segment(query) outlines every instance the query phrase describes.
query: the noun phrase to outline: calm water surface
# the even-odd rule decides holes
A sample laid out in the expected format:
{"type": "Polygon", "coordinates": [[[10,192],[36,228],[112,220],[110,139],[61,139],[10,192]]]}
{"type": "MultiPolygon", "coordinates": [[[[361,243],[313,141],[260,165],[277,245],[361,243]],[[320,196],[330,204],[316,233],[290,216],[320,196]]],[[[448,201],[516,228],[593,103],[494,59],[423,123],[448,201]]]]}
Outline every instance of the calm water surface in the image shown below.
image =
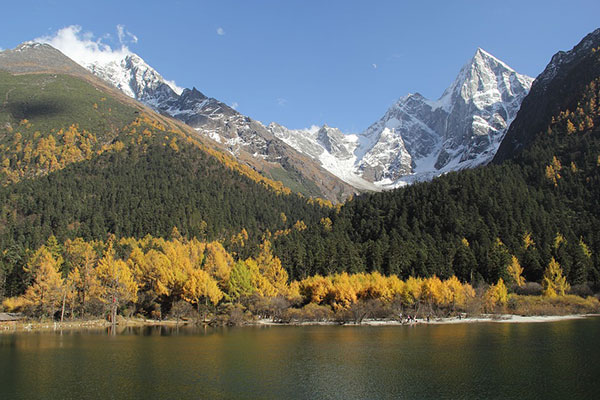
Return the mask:
{"type": "Polygon", "coordinates": [[[242,328],[212,330],[192,329],[130,328],[112,335],[105,331],[72,331],[61,333],[25,333],[0,335],[0,399],[505,399],[600,399],[600,318],[549,323],[517,324],[491,323],[402,327],[359,327],[337,326],[242,328]]]}

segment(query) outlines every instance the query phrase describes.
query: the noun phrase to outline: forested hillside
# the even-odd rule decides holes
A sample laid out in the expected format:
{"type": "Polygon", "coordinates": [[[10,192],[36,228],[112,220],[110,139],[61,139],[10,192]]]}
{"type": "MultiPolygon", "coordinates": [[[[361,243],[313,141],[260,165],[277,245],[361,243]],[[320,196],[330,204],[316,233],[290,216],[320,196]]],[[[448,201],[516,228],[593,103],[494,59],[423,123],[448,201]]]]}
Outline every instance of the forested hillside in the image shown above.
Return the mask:
{"type": "Polygon", "coordinates": [[[264,177],[252,169],[237,162],[233,157],[207,145],[180,124],[157,114],[81,77],[56,74],[11,74],[0,70],[0,206],[0,248],[2,252],[0,274],[0,296],[6,287],[23,287],[24,269],[31,253],[53,235],[62,241],[79,237],[89,240],[105,240],[108,235],[141,238],[148,234],[167,237],[176,226],[183,236],[221,241],[244,256],[256,253],[265,232],[291,228],[298,221],[308,224],[317,222],[332,205],[328,202],[304,198],[277,182],[264,177]],[[246,246],[238,246],[242,238],[246,246]]]}
{"type": "MultiPolygon", "coordinates": [[[[549,85],[545,93],[556,112],[543,114],[535,112],[536,118],[544,120],[542,130],[534,135],[528,130],[522,130],[521,135],[534,138],[513,157],[499,164],[445,175],[431,182],[418,184],[391,192],[361,195],[346,203],[339,212],[332,212],[329,217],[301,232],[293,232],[275,243],[276,250],[293,277],[338,271],[376,271],[407,277],[411,275],[448,277],[455,274],[462,280],[495,282],[500,277],[506,278],[506,269],[514,254],[524,269],[524,276],[531,281],[540,281],[544,270],[553,257],[559,262],[571,283],[577,285],[589,282],[597,289],[599,284],[600,224],[600,111],[598,106],[600,53],[596,48],[588,48],[580,60],[560,75],[561,85],[549,85]],[[565,87],[569,87],[569,96],[564,95],[565,87]]],[[[525,121],[535,104],[525,100],[517,118],[525,121]]],[[[519,137],[513,129],[511,135],[519,137]]]]}

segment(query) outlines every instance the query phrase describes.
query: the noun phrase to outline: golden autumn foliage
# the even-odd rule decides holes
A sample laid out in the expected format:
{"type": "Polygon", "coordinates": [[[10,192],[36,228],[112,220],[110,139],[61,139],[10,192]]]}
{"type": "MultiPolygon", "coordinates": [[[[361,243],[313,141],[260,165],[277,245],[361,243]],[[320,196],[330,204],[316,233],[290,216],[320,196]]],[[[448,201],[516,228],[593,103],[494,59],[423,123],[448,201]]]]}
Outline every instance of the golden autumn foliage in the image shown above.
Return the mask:
{"type": "Polygon", "coordinates": [[[518,258],[513,255],[510,263],[507,268],[507,272],[511,279],[513,283],[520,287],[524,285],[526,279],[522,276],[523,270],[520,264],[518,258]]]}
{"type": "Polygon", "coordinates": [[[202,298],[207,302],[209,301],[213,304],[217,304],[222,299],[224,295],[217,285],[217,281],[210,276],[207,272],[201,269],[194,269],[188,273],[187,279],[183,287],[183,296],[187,301],[195,303],[200,307],[202,298]]]}
{"type": "MultiPolygon", "coordinates": [[[[66,241],[62,246],[53,238],[29,257],[26,270],[32,277],[32,283],[21,296],[4,300],[3,305],[6,310],[22,311],[35,316],[50,316],[64,307],[69,315],[84,315],[110,312],[113,318],[127,307],[139,313],[160,317],[160,308],[180,302],[187,302],[206,318],[209,312],[216,312],[218,305],[227,309],[232,301],[239,307],[251,305],[263,315],[273,312],[280,318],[285,314],[282,310],[291,306],[290,317],[304,319],[318,311],[320,318],[368,313],[373,307],[401,313],[406,311],[431,314],[463,312],[482,303],[474,301],[476,293],[470,284],[461,282],[455,275],[445,280],[435,276],[426,278],[412,277],[402,281],[397,275],[386,276],[378,272],[338,273],[326,276],[316,275],[297,281],[289,282],[288,274],[272,251],[271,242],[265,238],[256,257],[235,261],[219,242],[204,243],[195,239],[185,240],[174,231],[169,240],[147,236],[142,239],[127,238],[116,242],[112,238],[107,242],[86,242],[80,238],[66,241]]],[[[492,313],[507,307],[508,291],[503,279],[482,294],[483,309],[492,313]]],[[[547,296],[563,295],[569,288],[557,262],[553,259],[544,276],[544,289],[547,296]]],[[[507,270],[516,284],[523,284],[522,271],[517,258],[513,257],[507,270]]],[[[532,240],[526,236],[524,242],[532,246],[532,240]]],[[[558,246],[562,238],[557,235],[558,246]]]]}
{"type": "Polygon", "coordinates": [[[78,124],[73,124],[65,128],[52,132],[48,132],[44,135],[35,129],[31,123],[21,124],[21,131],[14,134],[10,146],[3,149],[5,155],[0,166],[0,182],[4,185],[17,182],[22,179],[59,170],[73,163],[91,159],[95,155],[101,152],[115,149],[115,144],[101,146],[95,134],[80,128],[78,124]]]}
{"type": "Polygon", "coordinates": [[[278,257],[274,256],[272,253],[270,241],[266,240],[260,245],[260,252],[256,260],[260,274],[265,278],[276,293],[285,293],[287,289],[288,279],[288,273],[282,266],[281,262],[278,257]]]}
{"type": "Polygon", "coordinates": [[[38,314],[44,316],[50,316],[61,306],[63,295],[64,285],[60,271],[60,263],[44,245],[35,254],[28,266],[28,270],[33,274],[34,280],[33,284],[27,289],[21,300],[21,305],[27,308],[37,309],[38,314]]]}
{"type": "Polygon", "coordinates": [[[475,296],[475,292],[469,284],[463,284],[455,276],[443,281],[436,277],[426,278],[417,278],[411,277],[404,282],[394,275],[384,276],[377,272],[350,274],[345,272],[329,276],[323,276],[317,275],[306,278],[298,282],[300,295],[304,297],[307,302],[323,305],[329,305],[335,310],[348,309],[360,300],[378,300],[388,304],[396,300],[409,307],[421,302],[428,305],[443,308],[457,308],[464,307],[467,301],[475,296]]]}
{"type": "Polygon", "coordinates": [[[487,312],[492,312],[498,308],[502,308],[506,306],[508,299],[508,290],[501,277],[496,284],[490,286],[484,295],[484,306],[487,312]]]}
{"type": "Polygon", "coordinates": [[[562,166],[560,160],[555,156],[554,156],[551,164],[546,167],[546,173],[545,171],[546,178],[550,180],[556,187],[558,184],[558,180],[562,179],[561,178],[560,172],[562,168],[562,166]]]}
{"type": "Polygon", "coordinates": [[[544,289],[544,295],[549,297],[564,296],[570,288],[570,286],[567,282],[559,263],[553,257],[544,273],[542,281],[542,285],[544,289]]]}
{"type": "Polygon", "coordinates": [[[105,251],[103,257],[99,260],[96,268],[96,272],[103,289],[102,295],[102,299],[106,304],[111,304],[113,308],[118,307],[120,303],[133,302],[137,300],[138,286],[134,279],[134,277],[126,262],[115,257],[114,251],[110,243],[108,247],[105,251]]]}

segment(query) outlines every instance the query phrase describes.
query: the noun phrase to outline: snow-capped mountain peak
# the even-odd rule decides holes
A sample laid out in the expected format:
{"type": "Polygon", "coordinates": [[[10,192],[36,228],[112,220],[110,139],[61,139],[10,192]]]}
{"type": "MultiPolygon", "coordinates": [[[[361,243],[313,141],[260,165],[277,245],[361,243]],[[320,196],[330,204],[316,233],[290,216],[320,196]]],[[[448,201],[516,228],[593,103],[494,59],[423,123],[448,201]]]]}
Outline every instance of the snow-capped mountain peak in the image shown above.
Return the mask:
{"type": "Polygon", "coordinates": [[[532,78],[519,74],[506,64],[479,47],[472,58],[462,67],[454,81],[437,100],[430,100],[418,93],[412,93],[399,98],[380,119],[359,135],[345,135],[340,130],[327,125],[300,130],[291,130],[274,123],[266,127],[260,123],[240,114],[234,109],[215,99],[207,97],[195,88],[182,90],[164,78],[140,57],[124,48],[95,59],[77,58],[77,54],[69,55],[78,63],[132,97],[193,127],[199,132],[226,146],[235,155],[242,149],[256,158],[279,164],[283,153],[292,156],[283,144],[313,159],[323,168],[352,186],[363,189],[391,188],[417,180],[428,179],[449,171],[485,164],[491,160],[531,86],[532,78]]]}
{"type": "Polygon", "coordinates": [[[419,94],[410,94],[399,99],[380,120],[371,126],[362,134],[361,147],[356,151],[362,156],[357,165],[357,171],[368,171],[375,182],[392,187],[418,179],[427,179],[448,171],[476,166],[489,162],[495,153],[510,123],[515,117],[521,102],[528,92],[533,79],[518,73],[483,49],[479,48],[469,62],[462,67],[456,79],[436,101],[427,100],[419,94]]]}
{"type": "Polygon", "coordinates": [[[419,93],[410,93],[398,99],[387,111],[382,118],[358,135],[344,135],[338,130],[325,125],[321,128],[308,130],[291,130],[276,124],[269,125],[269,129],[277,136],[296,149],[320,161],[325,168],[350,184],[368,181],[381,188],[392,188],[418,180],[425,180],[449,171],[477,166],[489,162],[494,155],[510,122],[514,119],[522,101],[531,86],[532,78],[519,74],[506,64],[479,47],[472,58],[462,67],[454,81],[437,100],[429,100],[419,93]]]}

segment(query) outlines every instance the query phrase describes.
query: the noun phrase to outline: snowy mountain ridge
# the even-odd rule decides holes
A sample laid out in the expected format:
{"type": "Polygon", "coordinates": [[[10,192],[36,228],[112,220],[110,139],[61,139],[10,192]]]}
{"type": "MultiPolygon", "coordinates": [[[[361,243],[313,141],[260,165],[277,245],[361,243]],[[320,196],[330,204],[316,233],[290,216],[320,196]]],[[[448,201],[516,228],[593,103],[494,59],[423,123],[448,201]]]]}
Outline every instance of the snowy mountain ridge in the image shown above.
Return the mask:
{"type": "Polygon", "coordinates": [[[429,100],[418,93],[403,96],[387,110],[383,117],[358,135],[347,135],[345,140],[334,136],[334,140],[346,149],[352,156],[341,158],[315,139],[314,130],[299,130],[286,132],[280,127],[273,133],[287,143],[315,159],[319,159],[325,168],[347,182],[358,179],[370,182],[381,188],[393,188],[420,180],[426,180],[450,171],[474,167],[488,163],[493,157],[533,82],[532,78],[519,74],[507,65],[482,49],[477,49],[474,56],[460,71],[456,79],[444,92],[438,100],[429,100]],[[322,151],[315,150],[314,146],[320,144],[322,151]]]}
{"type": "MultiPolygon", "coordinates": [[[[132,97],[191,126],[200,133],[222,144],[235,156],[240,156],[241,151],[266,162],[284,164],[295,151],[312,159],[316,165],[306,166],[311,169],[322,168],[339,179],[357,189],[378,190],[397,187],[419,180],[426,180],[449,171],[473,167],[487,163],[492,159],[507,129],[528,92],[533,79],[517,73],[507,65],[481,49],[477,49],[474,56],[460,71],[457,77],[438,100],[428,100],[418,93],[403,96],[387,110],[383,117],[360,134],[345,135],[338,129],[326,126],[293,131],[275,123],[265,126],[261,123],[243,115],[220,101],[206,96],[196,89],[181,89],[165,79],[139,56],[128,51],[111,53],[111,57],[96,59],[73,59],[78,63],[132,97]]],[[[295,171],[304,169],[305,161],[295,163],[295,171]]]]}

